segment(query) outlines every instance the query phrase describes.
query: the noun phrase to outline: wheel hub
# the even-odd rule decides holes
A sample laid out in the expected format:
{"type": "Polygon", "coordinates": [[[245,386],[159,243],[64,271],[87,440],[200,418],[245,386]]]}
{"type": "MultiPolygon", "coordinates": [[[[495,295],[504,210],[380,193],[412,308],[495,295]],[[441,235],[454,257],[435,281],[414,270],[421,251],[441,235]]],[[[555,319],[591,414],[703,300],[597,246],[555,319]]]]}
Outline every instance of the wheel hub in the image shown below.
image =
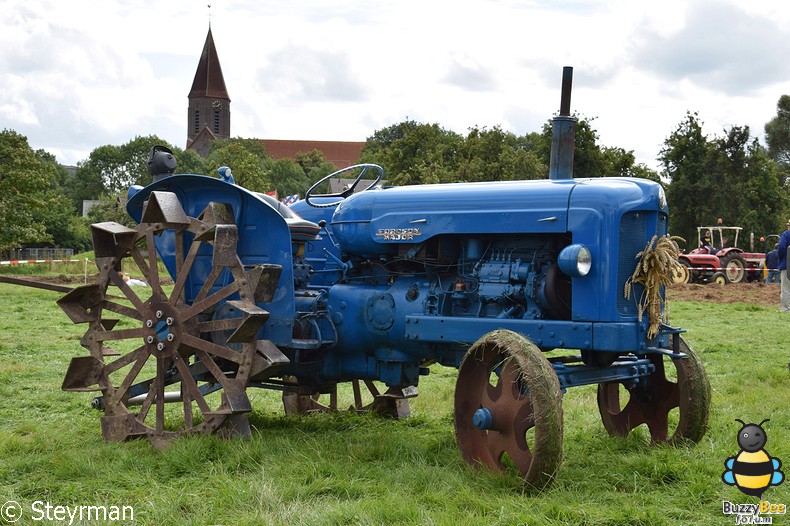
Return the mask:
{"type": "Polygon", "coordinates": [[[144,338],[147,348],[151,354],[158,356],[170,355],[171,350],[177,348],[180,343],[183,329],[183,325],[180,321],[177,310],[173,308],[170,304],[159,302],[151,305],[151,308],[144,312],[143,331],[144,338]]]}

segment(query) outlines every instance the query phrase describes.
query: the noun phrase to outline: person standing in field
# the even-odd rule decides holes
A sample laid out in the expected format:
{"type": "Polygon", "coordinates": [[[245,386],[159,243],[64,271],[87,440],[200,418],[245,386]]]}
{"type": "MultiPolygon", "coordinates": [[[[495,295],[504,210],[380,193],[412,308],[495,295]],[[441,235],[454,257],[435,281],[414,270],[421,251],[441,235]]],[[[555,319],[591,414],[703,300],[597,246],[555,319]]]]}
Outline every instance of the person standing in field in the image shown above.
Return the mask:
{"type": "Polygon", "coordinates": [[[781,236],[777,247],[779,259],[777,267],[780,272],[781,285],[780,298],[781,307],[780,308],[781,312],[790,313],[790,275],[788,275],[788,268],[787,253],[790,246],[790,220],[787,221],[787,229],[781,236]]]}
{"type": "Polygon", "coordinates": [[[767,276],[764,283],[779,283],[779,272],[777,268],[778,262],[778,243],[774,245],[774,249],[772,250],[766,255],[765,264],[767,271],[767,276]]]}

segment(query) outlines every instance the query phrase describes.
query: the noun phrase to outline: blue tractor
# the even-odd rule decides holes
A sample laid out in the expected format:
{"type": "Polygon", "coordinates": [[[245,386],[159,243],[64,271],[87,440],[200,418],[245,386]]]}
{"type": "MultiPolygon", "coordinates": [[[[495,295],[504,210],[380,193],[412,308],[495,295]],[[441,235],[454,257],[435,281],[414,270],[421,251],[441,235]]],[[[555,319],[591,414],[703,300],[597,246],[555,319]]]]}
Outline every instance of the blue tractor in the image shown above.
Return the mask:
{"type": "Polygon", "coordinates": [[[127,209],[137,228],[102,222],[92,227],[99,277],[96,283],[75,288],[58,302],[73,322],[88,324],[82,344],[91,354],[73,359],[63,384],[64,390],[101,392],[92,403],[103,412],[101,423],[105,440],[147,437],[157,443],[192,432],[249,433],[250,387],[280,390],[287,413],[337,409],[338,384],[353,394],[352,408],[405,417],[420,380],[436,364],[458,369],[455,397],[455,429],[461,453],[467,462],[497,470],[516,468],[530,486],[543,487],[556,476],[562,453],[562,392],[573,386],[598,384],[597,402],[607,432],[621,437],[645,423],[653,442],[700,441],[707,427],[710,390],[701,361],[680,336],[682,330],[662,323],[653,331],[636,298],[650,291],[629,281],[651,239],[667,235],[668,207],[660,184],[636,178],[572,178],[575,121],[570,115],[570,69],[564,72],[560,115],[555,119],[549,180],[382,187],[383,170],[374,164],[358,165],[327,176],[290,207],[234,184],[228,169],[221,178],[174,174],[175,162],[168,150],[154,147],[149,163],[155,182],[130,189],[127,209]],[[340,192],[318,194],[327,179],[351,174],[353,180],[340,192]],[[122,263],[146,280],[148,287],[130,287],[121,271],[122,263]]]}

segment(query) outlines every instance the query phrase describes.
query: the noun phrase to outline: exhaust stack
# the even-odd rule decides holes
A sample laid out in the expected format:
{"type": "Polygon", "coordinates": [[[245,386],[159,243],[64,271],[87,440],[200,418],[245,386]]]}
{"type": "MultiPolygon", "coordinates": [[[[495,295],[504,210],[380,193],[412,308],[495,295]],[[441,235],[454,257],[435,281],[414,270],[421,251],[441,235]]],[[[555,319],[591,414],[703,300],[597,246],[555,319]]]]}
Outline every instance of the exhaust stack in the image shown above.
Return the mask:
{"type": "Polygon", "coordinates": [[[570,107],[572,80],[573,68],[565,66],[563,71],[560,112],[552,121],[552,139],[549,172],[549,178],[552,180],[573,179],[573,162],[575,146],[575,131],[576,119],[570,116],[570,107]]]}

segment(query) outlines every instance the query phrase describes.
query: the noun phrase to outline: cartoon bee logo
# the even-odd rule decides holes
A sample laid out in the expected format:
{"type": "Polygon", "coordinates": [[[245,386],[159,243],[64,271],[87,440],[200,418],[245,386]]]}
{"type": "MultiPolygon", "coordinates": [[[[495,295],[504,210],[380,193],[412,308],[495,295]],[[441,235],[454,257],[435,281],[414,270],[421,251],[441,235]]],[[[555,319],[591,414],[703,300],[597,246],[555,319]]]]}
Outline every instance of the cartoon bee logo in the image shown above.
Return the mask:
{"type": "Polygon", "coordinates": [[[770,419],[763,420],[760,424],[746,424],[741,419],[736,419],[742,426],[738,433],[737,440],[741,450],[736,456],[727,458],[725,465],[727,469],[722,475],[723,482],[728,485],[734,485],[744,494],[760,498],[765,490],[770,486],[777,486],[784,481],[784,473],[780,471],[781,463],[779,459],[771,457],[764,448],[767,441],[767,435],[762,425],[770,419]]]}

